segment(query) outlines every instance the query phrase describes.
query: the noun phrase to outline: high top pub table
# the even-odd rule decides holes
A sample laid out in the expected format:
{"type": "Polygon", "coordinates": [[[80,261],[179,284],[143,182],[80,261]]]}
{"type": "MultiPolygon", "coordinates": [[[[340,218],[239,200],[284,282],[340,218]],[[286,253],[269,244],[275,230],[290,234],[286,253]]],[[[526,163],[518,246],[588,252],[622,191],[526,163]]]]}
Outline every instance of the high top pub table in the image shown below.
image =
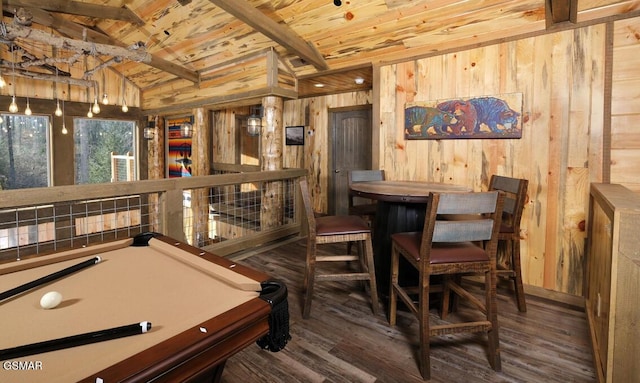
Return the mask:
{"type": "MultiPolygon", "coordinates": [[[[373,232],[373,238],[374,260],[378,290],[383,297],[388,296],[390,276],[391,244],[391,235],[400,232],[422,231],[424,224],[427,200],[430,192],[468,192],[473,190],[466,186],[441,183],[410,181],[385,181],[354,182],[351,186],[351,192],[357,196],[378,201],[376,216],[373,232]]],[[[407,275],[416,272],[411,268],[406,267],[401,269],[401,274],[407,275]]]]}

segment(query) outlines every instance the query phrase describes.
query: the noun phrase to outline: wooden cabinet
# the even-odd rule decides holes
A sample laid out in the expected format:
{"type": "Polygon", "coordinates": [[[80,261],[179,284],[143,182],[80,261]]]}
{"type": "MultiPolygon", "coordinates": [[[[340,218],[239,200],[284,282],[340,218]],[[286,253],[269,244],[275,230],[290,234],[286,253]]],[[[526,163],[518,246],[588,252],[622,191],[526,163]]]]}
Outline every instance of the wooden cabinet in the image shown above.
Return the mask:
{"type": "Polygon", "coordinates": [[[585,302],[593,349],[593,353],[599,382],[615,383],[622,382],[628,383],[640,382],[640,365],[637,361],[640,354],[640,195],[620,185],[614,184],[592,184],[590,192],[588,250],[585,285],[585,302]]]}

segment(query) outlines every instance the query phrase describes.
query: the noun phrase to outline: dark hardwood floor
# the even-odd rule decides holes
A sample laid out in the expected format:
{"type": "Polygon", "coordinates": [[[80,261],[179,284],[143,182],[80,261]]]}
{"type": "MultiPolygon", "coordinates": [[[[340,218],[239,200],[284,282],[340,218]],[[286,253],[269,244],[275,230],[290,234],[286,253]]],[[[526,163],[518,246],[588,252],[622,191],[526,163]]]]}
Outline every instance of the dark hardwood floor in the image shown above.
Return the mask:
{"type": "MultiPolygon", "coordinates": [[[[371,311],[368,296],[358,282],[331,282],[317,283],[310,318],[306,320],[301,319],[301,292],[306,244],[305,240],[296,239],[279,246],[249,253],[234,258],[239,262],[263,271],[286,282],[289,290],[290,325],[292,338],[285,350],[275,353],[262,350],[256,346],[248,347],[228,360],[222,378],[224,383],[304,382],[422,382],[416,359],[418,351],[417,322],[409,312],[400,312],[397,327],[390,327],[384,315],[374,316],[371,311]]],[[[518,312],[512,295],[505,289],[499,289],[499,313],[502,372],[495,372],[490,368],[486,354],[486,336],[481,334],[431,338],[432,382],[596,382],[590,347],[585,313],[578,308],[528,296],[526,313],[518,312]]],[[[458,315],[465,315],[465,306],[461,305],[458,315]]],[[[386,303],[382,302],[383,311],[386,316],[386,303]]],[[[331,251],[329,246],[321,249],[331,251]]]]}

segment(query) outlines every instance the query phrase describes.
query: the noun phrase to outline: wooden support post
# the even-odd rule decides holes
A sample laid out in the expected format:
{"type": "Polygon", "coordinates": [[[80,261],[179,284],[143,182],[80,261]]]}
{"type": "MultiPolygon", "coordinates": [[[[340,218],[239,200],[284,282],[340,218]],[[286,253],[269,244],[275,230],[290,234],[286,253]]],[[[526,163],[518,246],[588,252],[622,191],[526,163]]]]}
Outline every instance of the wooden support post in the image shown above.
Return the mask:
{"type": "MultiPolygon", "coordinates": [[[[274,96],[267,96],[262,99],[263,112],[261,138],[261,153],[262,157],[261,166],[261,171],[268,171],[281,170],[283,166],[283,159],[282,142],[284,129],[283,124],[283,102],[282,98],[274,96]]],[[[264,182],[261,197],[261,225],[262,229],[278,226],[282,224],[284,217],[284,190],[282,181],[264,182]]]]}
{"type": "MultiPolygon", "coordinates": [[[[165,138],[164,119],[157,116],[150,116],[147,121],[148,127],[151,123],[155,128],[155,133],[153,138],[146,141],[147,149],[147,165],[148,179],[161,179],[165,177],[165,167],[166,167],[164,146],[165,138]]],[[[153,209],[148,214],[151,225],[153,231],[161,232],[161,204],[158,195],[150,195],[149,200],[149,209],[153,209]]]]}
{"type": "MultiPolygon", "coordinates": [[[[194,121],[192,141],[192,176],[203,176],[210,175],[211,152],[210,127],[210,113],[204,108],[197,108],[193,110],[194,121]]],[[[192,223],[193,228],[190,243],[197,247],[201,247],[205,245],[206,238],[209,232],[208,226],[209,208],[208,198],[209,189],[192,189],[191,196],[191,201],[192,223]]]]}

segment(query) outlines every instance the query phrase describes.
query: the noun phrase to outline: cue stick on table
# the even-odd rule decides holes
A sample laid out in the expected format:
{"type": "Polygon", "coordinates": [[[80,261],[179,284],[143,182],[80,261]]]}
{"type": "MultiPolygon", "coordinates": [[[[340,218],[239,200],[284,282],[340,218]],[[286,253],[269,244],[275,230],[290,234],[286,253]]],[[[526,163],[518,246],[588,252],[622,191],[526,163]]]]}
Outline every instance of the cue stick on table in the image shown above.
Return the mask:
{"type": "Polygon", "coordinates": [[[0,293],[0,301],[21,293],[41,285],[66,276],[83,269],[101,262],[101,257],[97,256],[93,258],[50,274],[19,286],[0,293]]]}
{"type": "Polygon", "coordinates": [[[135,335],[146,333],[151,329],[151,323],[146,321],[138,323],[92,332],[56,339],[31,344],[0,350],[0,360],[8,360],[35,354],[63,349],[125,337],[135,335]]]}

